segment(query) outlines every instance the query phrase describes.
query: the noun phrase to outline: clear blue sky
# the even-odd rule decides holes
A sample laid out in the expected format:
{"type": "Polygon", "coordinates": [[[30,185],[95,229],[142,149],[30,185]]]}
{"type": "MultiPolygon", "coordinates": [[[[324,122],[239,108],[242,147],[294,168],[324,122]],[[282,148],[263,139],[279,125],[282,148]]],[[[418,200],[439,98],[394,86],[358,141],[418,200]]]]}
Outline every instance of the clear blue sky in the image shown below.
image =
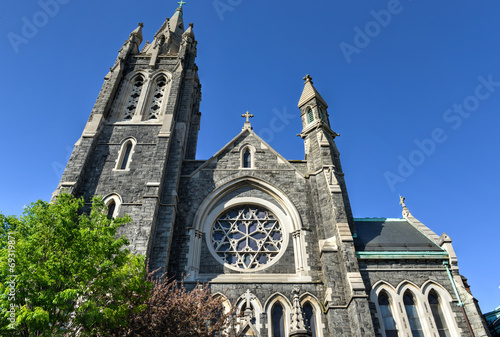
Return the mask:
{"type": "MultiPolygon", "coordinates": [[[[404,195],[411,213],[440,235],[445,231],[453,239],[462,273],[467,277],[485,313],[500,305],[500,271],[496,264],[500,235],[498,222],[499,196],[495,189],[499,187],[500,101],[500,2],[492,0],[475,1],[455,0],[432,1],[416,0],[369,1],[323,0],[313,1],[188,0],[184,8],[184,23],[193,22],[198,46],[198,63],[202,87],[202,121],[198,158],[207,159],[239,132],[244,121],[239,115],[248,110],[255,115],[251,124],[275,149],[289,159],[304,159],[303,141],[295,135],[302,130],[297,105],[303,86],[302,76],[310,72],[315,85],[329,105],[332,128],[342,136],[337,139],[354,217],[401,217],[398,194],[404,195]]],[[[0,5],[1,128],[0,209],[4,214],[20,214],[23,206],[38,199],[48,200],[57,185],[73,145],[80,136],[106,74],[124,41],[139,22],[144,22],[144,40],[150,40],[166,18],[175,12],[176,1],[95,1],[60,0],[59,8],[42,6],[52,0],[3,1],[0,5]],[[28,30],[29,24],[37,24],[36,30],[28,30]]]]}

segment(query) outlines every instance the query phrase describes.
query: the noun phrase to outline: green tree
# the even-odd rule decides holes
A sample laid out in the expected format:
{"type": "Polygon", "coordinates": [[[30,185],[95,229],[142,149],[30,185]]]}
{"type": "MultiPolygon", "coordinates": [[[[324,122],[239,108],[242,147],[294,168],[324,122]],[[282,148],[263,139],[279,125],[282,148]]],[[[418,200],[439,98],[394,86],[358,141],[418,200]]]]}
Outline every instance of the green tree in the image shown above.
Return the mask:
{"type": "Polygon", "coordinates": [[[43,336],[84,335],[97,336],[110,329],[114,329],[127,324],[127,317],[144,309],[153,285],[147,278],[144,256],[133,256],[125,247],[129,243],[125,237],[117,237],[117,229],[130,221],[129,217],[107,218],[106,207],[100,198],[94,198],[89,213],[81,211],[85,205],[83,198],[78,199],[68,194],[61,194],[54,203],[38,201],[25,208],[23,215],[18,217],[0,215],[0,335],[43,336]],[[15,306],[15,331],[11,329],[11,305],[15,306]]]}

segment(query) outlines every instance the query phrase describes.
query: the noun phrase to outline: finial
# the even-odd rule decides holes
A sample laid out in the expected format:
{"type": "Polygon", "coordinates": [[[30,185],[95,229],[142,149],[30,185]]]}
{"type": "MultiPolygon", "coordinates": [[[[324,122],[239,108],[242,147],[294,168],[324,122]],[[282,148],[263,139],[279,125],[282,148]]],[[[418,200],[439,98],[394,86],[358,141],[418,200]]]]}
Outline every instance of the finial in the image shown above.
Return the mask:
{"type": "Polygon", "coordinates": [[[246,117],[246,123],[249,123],[249,118],[253,118],[254,116],[255,115],[251,114],[247,111],[246,113],[241,115],[241,117],[246,117]]]}
{"type": "Polygon", "coordinates": [[[406,197],[402,197],[400,194],[399,198],[400,196],[400,203],[398,203],[404,207],[406,207],[405,202],[404,204],[405,198],[406,197]]]}
{"type": "Polygon", "coordinates": [[[139,25],[138,26],[142,28],[144,27],[143,23],[141,22],[137,24],[139,25]]]}
{"type": "Polygon", "coordinates": [[[246,113],[241,115],[241,117],[247,118],[242,129],[252,129],[249,119],[249,118],[253,118],[254,116],[255,115],[251,114],[247,111],[246,113]]]}
{"type": "Polygon", "coordinates": [[[304,78],[303,76],[303,81],[304,79],[305,83],[310,82],[312,83],[312,78],[308,73],[304,78]]]}
{"type": "Polygon", "coordinates": [[[179,4],[179,7],[182,8],[184,4],[185,5],[187,3],[181,0],[182,1],[176,3],[179,4]]]}
{"type": "Polygon", "coordinates": [[[187,25],[192,28],[193,28],[194,24],[192,22],[187,25]]]}
{"type": "Polygon", "coordinates": [[[400,205],[402,205],[402,214],[404,218],[405,218],[412,215],[411,214],[409,210],[405,204],[405,197],[402,197],[400,194],[400,205]]]}
{"type": "Polygon", "coordinates": [[[292,292],[293,296],[293,307],[291,313],[290,331],[289,336],[292,337],[300,337],[311,336],[310,328],[306,326],[306,320],[305,322],[303,311],[300,302],[299,298],[299,294],[300,290],[298,288],[294,288],[292,292]]]}

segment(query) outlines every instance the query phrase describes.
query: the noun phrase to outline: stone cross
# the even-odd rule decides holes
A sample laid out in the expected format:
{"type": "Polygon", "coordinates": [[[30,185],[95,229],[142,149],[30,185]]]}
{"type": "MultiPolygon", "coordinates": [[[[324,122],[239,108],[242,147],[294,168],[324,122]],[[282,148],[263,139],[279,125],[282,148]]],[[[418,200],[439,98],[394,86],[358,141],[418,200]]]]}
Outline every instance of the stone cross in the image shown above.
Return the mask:
{"type": "Polygon", "coordinates": [[[241,115],[241,117],[245,117],[246,118],[246,122],[244,123],[243,130],[248,129],[252,129],[249,119],[250,118],[254,117],[254,115],[249,113],[248,110],[246,113],[241,115]]]}
{"type": "Polygon", "coordinates": [[[304,83],[311,82],[312,84],[312,76],[311,78],[310,74],[307,74],[304,78],[303,76],[303,80],[307,82],[304,83]]]}
{"type": "Polygon", "coordinates": [[[246,320],[247,320],[249,324],[253,316],[253,311],[251,305],[251,300],[255,299],[256,297],[255,295],[251,293],[249,289],[247,289],[247,290],[242,296],[242,297],[246,302],[246,308],[244,314],[246,320]]]}
{"type": "Polygon", "coordinates": [[[247,111],[246,113],[241,115],[241,117],[246,117],[246,123],[249,123],[249,118],[253,118],[254,116],[255,115],[251,114],[247,111]]]}
{"type": "Polygon", "coordinates": [[[242,297],[246,302],[246,307],[249,308],[251,307],[251,300],[255,299],[256,296],[255,295],[251,293],[249,289],[247,289],[247,290],[242,296],[242,297]]]}

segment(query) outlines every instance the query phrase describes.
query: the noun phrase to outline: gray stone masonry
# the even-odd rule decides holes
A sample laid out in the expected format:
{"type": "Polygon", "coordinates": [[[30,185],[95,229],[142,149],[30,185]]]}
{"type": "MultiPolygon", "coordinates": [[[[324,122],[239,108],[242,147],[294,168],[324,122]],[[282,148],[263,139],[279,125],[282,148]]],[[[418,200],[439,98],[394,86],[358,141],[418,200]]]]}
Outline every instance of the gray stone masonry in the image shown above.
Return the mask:
{"type": "MultiPolygon", "coordinates": [[[[95,195],[106,197],[114,195],[120,200],[119,215],[128,214],[133,221],[120,229],[120,234],[128,236],[131,252],[146,255],[150,262],[149,268],[179,279],[186,279],[186,285],[191,288],[199,282],[209,282],[213,292],[222,294],[234,305],[242,305],[243,296],[254,296],[255,328],[261,337],[271,337],[271,309],[278,300],[290,315],[293,301],[293,289],[298,288],[301,302],[313,304],[318,330],[317,337],[341,336],[351,337],[386,336],[373,299],[378,285],[383,282],[393,289],[406,282],[418,288],[431,281],[453,298],[448,318],[451,314],[458,329],[453,335],[470,336],[464,316],[442,260],[427,260],[366,258],[356,252],[353,239],[356,232],[339,153],[335,143],[336,134],[331,127],[326,103],[313,86],[311,77],[307,75],[299,106],[303,129],[300,135],[304,140],[305,160],[288,161],[256,135],[248,121],[240,133],[209,160],[195,160],[200,120],[201,86],[195,62],[197,48],[192,25],[184,32],[181,7],[166,21],[154,37],[154,41],[139,49],[142,39],[142,24],[133,32],[120,50],[117,59],[107,75],[85,128],[73,151],[54,197],[66,190],[89,201],[95,195]],[[212,252],[211,229],[216,217],[231,207],[253,203],[260,204],[277,213],[281,225],[279,242],[274,251],[266,251],[273,259],[257,268],[243,270],[221,262],[221,257],[212,252]],[[161,71],[169,81],[169,88],[163,99],[160,116],[155,120],[143,120],[152,88],[150,77],[161,71]],[[145,77],[142,97],[124,96],[130,86],[127,79],[137,73],[145,77]],[[130,138],[136,142],[131,153],[128,168],[123,170],[117,166],[124,141],[130,138]],[[135,112],[132,118],[123,120],[124,99],[137,104],[128,110],[135,112]],[[242,168],[244,148],[251,152],[251,167],[242,168]]],[[[455,280],[475,336],[487,335],[477,302],[459,282],[455,280]]],[[[425,335],[437,335],[433,326],[425,335]]],[[[455,262],[454,267],[455,279],[459,277],[455,262]]],[[[263,246],[270,242],[254,240],[263,246]]],[[[407,323],[402,329],[409,336],[407,323]]],[[[397,313],[405,317],[401,308],[397,313]]]]}

